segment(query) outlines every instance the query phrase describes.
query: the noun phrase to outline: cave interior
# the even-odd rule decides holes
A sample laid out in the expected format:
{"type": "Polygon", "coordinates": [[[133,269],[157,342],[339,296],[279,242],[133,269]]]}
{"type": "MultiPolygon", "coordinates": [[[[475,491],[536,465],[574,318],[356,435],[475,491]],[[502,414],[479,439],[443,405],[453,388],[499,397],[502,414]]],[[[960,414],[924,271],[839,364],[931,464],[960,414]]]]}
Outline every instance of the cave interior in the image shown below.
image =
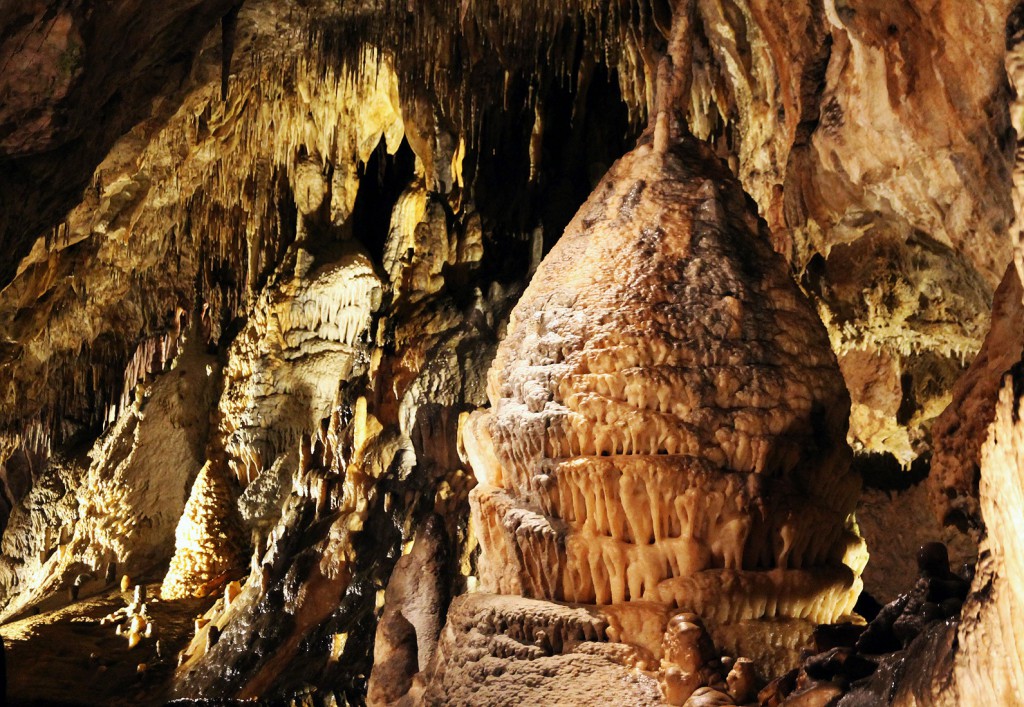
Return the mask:
{"type": "Polygon", "coordinates": [[[13,0],[0,5],[0,390],[0,702],[15,705],[553,705],[822,706],[1024,705],[1024,145],[1024,4],[1011,0],[422,0],[188,0],[176,3],[13,0]]]}

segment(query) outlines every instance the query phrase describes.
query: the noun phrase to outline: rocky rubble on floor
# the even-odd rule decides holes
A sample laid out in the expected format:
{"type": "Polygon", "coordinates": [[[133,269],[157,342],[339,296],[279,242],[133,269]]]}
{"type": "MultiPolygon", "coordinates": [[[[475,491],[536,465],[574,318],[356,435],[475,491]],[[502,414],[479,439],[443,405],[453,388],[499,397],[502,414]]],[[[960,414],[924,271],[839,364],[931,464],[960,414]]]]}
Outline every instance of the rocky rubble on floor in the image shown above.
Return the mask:
{"type": "MultiPolygon", "coordinates": [[[[99,624],[116,624],[116,634],[126,638],[129,650],[139,644],[143,638],[153,638],[156,623],[150,614],[146,602],[145,589],[143,585],[135,585],[131,602],[101,619],[99,624]]],[[[158,656],[160,652],[159,641],[155,641],[155,649],[158,656]]],[[[149,602],[159,602],[158,598],[150,598],[149,602]]]]}

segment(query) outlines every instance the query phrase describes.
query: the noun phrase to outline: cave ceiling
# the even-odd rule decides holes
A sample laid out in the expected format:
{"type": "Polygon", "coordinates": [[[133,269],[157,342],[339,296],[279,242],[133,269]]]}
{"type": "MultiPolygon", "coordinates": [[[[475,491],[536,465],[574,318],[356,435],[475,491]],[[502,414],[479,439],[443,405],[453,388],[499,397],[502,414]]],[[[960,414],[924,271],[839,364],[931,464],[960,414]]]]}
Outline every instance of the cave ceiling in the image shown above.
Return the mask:
{"type": "MultiPolygon", "coordinates": [[[[194,3],[155,13],[131,3],[111,3],[96,11],[16,2],[5,18],[3,144],[5,282],[3,301],[6,416],[15,430],[37,421],[50,434],[60,427],[102,420],[116,381],[84,387],[82,370],[116,377],[143,337],[165,332],[177,306],[185,308],[208,288],[221,288],[234,306],[255,293],[298,227],[287,218],[300,162],[312,155],[337,184],[367,164],[375,129],[386,133],[389,154],[406,138],[427,183],[492,217],[496,239],[514,240],[540,226],[547,249],[594,182],[635,137],[652,103],[654,56],[662,49],[669,8],[656,3],[574,3],[564,8],[542,3],[441,3],[413,13],[402,2],[371,5],[248,3],[234,16],[226,4],[194,3]],[[396,83],[389,98],[402,125],[346,104],[344,83],[365,72],[396,83]],[[113,27],[126,27],[114,53],[105,46],[113,27]],[[355,114],[359,134],[344,136],[346,112],[355,114]],[[496,170],[488,151],[511,166],[496,170]],[[16,389],[31,377],[33,392],[16,389]]],[[[1007,262],[1012,152],[1001,34],[1009,9],[990,2],[964,13],[915,6],[699,2],[693,32],[695,80],[685,106],[695,135],[710,139],[754,198],[792,272],[816,301],[855,394],[853,442],[868,451],[892,454],[905,466],[928,450],[928,425],[947,402],[950,383],[979,348],[987,327],[991,296],[1007,262]],[[863,381],[865,365],[881,369],[869,384],[863,381]]],[[[344,222],[343,197],[332,194],[333,221],[344,222]]]]}

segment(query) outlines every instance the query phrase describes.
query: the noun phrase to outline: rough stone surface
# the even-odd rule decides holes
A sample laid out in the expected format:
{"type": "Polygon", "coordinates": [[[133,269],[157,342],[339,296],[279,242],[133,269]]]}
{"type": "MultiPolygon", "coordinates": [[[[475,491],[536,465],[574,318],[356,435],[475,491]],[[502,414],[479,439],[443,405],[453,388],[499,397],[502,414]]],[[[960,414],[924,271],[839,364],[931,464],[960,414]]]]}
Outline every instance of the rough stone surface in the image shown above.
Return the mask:
{"type": "Polygon", "coordinates": [[[481,529],[480,582],[490,591],[602,605],[640,599],[660,601],[723,622],[786,616],[828,622],[851,610],[859,589],[859,540],[849,525],[860,482],[850,471],[845,437],[848,399],[823,330],[771,248],[733,179],[697,141],[683,137],[663,155],[649,136],[609,172],[543,263],[517,306],[487,382],[492,408],[467,427],[467,450],[482,485],[474,491],[474,515],[481,529]]]}
{"type": "Polygon", "coordinates": [[[331,251],[316,253],[297,245],[292,255],[294,270],[283,274],[276,286],[267,289],[253,307],[249,319],[229,351],[225,375],[225,391],[219,402],[218,435],[233,473],[243,488],[256,479],[282,454],[295,449],[302,434],[314,428],[328,414],[337,397],[339,380],[356,377],[368,365],[359,341],[366,336],[372,314],[381,304],[381,287],[372,262],[358,246],[347,242],[331,251]]]}
{"type": "Polygon", "coordinates": [[[0,81],[0,93],[6,97],[0,109],[0,240],[11,257],[0,266],[0,287],[6,286],[40,234],[54,226],[53,213],[64,213],[79,200],[94,171],[122,135],[150,117],[164,117],[175,108],[177,97],[167,100],[187,76],[204,37],[231,8],[231,0],[193,0],[170,7],[155,8],[137,0],[119,0],[96,7],[75,0],[56,8],[40,0],[7,3],[0,11],[0,66],[4,67],[0,81]]]}
{"type": "MultiPolygon", "coordinates": [[[[0,310],[0,603],[5,619],[19,616],[12,700],[108,702],[114,682],[122,699],[143,703],[178,696],[358,704],[366,699],[379,625],[383,684],[415,702],[428,693],[430,640],[441,620],[418,608],[489,582],[542,596],[567,596],[556,563],[577,558],[571,593],[603,604],[608,637],[537,658],[561,676],[605,675],[620,703],[725,701],[734,658],[750,655],[759,681],[783,674],[814,632],[808,619],[743,617],[781,612],[830,619],[853,598],[833,530],[848,531],[844,459],[817,460],[816,423],[837,449],[846,435],[861,468],[878,463],[920,477],[935,451],[935,476],[905,491],[870,490],[857,515],[874,558],[862,576],[881,600],[913,573],[913,546],[942,538],[954,557],[971,551],[958,530],[924,521],[932,506],[988,543],[965,628],[925,629],[875,676],[896,701],[981,700],[992,668],[976,645],[1016,648],[994,625],[1011,625],[1009,552],[998,534],[1006,507],[988,513],[978,454],[994,411],[1003,355],[1013,358],[1015,296],[995,288],[1013,250],[1021,273],[1019,128],[1023,13],[1011,0],[967,4],[956,0],[746,0],[507,2],[347,3],[319,0],[60,3],[22,0],[0,6],[0,310]],[[527,425],[521,439],[557,440],[562,449],[523,448],[506,475],[498,438],[468,411],[487,403],[486,371],[508,324],[508,311],[571,217],[660,106],[655,77],[669,38],[690,81],[673,106],[724,166],[681,196],[678,210],[697,213],[699,227],[679,238],[701,253],[693,275],[718,287],[713,297],[658,291],[638,249],[612,249],[561,268],[569,289],[610,270],[630,285],[591,290],[574,311],[558,292],[546,303],[564,310],[536,328],[535,360],[580,355],[574,337],[598,330],[605,343],[633,335],[643,356],[689,356],[708,347],[742,363],[663,376],[647,361],[614,363],[619,347],[600,351],[595,371],[510,380],[525,411],[508,419],[556,422],[550,435],[527,425]],[[224,489],[211,521],[239,514],[253,555],[233,563],[249,576],[201,600],[175,600],[132,610],[130,621],[160,614],[154,639],[93,625],[96,595],[162,577],[193,479],[206,462],[222,462],[224,489]],[[444,552],[430,554],[437,581],[410,590],[410,547],[433,515],[443,519],[444,552]],[[715,224],[761,237],[722,268],[715,224]],[[772,278],[795,280],[815,304],[828,336],[813,321],[772,278]],[[844,381],[852,403],[847,434],[844,412],[818,416],[810,399],[839,400],[844,381]],[[469,522],[468,495],[475,482],[467,458],[492,488],[474,492],[487,523],[469,522]],[[797,375],[764,375],[758,365],[796,358],[797,375]],[[475,561],[478,537],[486,548],[505,547],[507,562],[475,561]],[[959,697],[951,678],[960,657],[969,689],[959,697]],[[681,478],[702,492],[668,504],[681,478]],[[751,286],[770,259],[778,251],[766,289],[751,286]],[[685,32],[670,39],[671,14],[686,14],[685,32]],[[666,299],[695,305],[681,324],[666,299]],[[664,454],[610,454],[643,443],[664,454]],[[992,331],[977,364],[955,391],[953,387],[992,331]],[[566,409],[550,415],[548,393],[566,409]],[[752,403],[731,410],[719,397],[752,403]],[[178,351],[190,328],[192,353],[178,351]],[[703,623],[675,605],[702,610],[703,623]]],[[[482,662],[465,655],[470,675],[444,674],[449,684],[506,686],[557,703],[556,680],[520,662],[520,683],[494,675],[514,661],[490,656],[494,645],[521,652],[522,640],[495,628],[482,662]]],[[[811,702],[833,698],[842,679],[820,674],[772,683],[811,702]]],[[[599,217],[647,210],[662,173],[652,168],[633,206],[629,179],[599,217]]],[[[926,600],[897,627],[908,638],[937,610],[926,600]]]]}
{"type": "Polygon", "coordinates": [[[237,574],[243,565],[239,530],[231,491],[224,478],[224,468],[207,461],[197,476],[175,532],[175,551],[161,589],[162,599],[174,599],[205,595],[221,584],[225,584],[232,574],[237,574]]]}
{"type": "MultiPolygon", "coordinates": [[[[142,573],[167,562],[174,550],[174,530],[185,507],[191,483],[202,466],[216,376],[210,373],[216,359],[205,354],[193,335],[167,372],[131,388],[137,398],[127,405],[127,412],[92,448],[89,468],[75,477],[73,462],[64,476],[64,496],[52,487],[37,488],[37,494],[55,494],[44,515],[30,505],[10,518],[3,545],[6,590],[3,614],[10,617],[82,575],[89,577],[91,591],[104,585],[103,577],[111,562],[120,567],[122,573],[142,573]],[[30,528],[48,517],[57,522],[41,533],[30,528]]],[[[140,348],[143,357],[154,355],[150,346],[140,348]]]]}
{"type": "Polygon", "coordinates": [[[506,705],[557,703],[567,705],[609,704],[664,705],[656,678],[618,662],[606,639],[606,622],[588,610],[533,600],[471,593],[453,601],[422,702],[428,704],[476,705],[481,704],[506,705]]]}
{"type": "Polygon", "coordinates": [[[444,536],[443,522],[438,516],[431,516],[419,533],[411,552],[397,561],[385,594],[385,610],[378,625],[374,651],[373,671],[368,687],[368,704],[389,705],[408,693],[415,674],[425,670],[434,656],[448,603],[447,590],[443,582],[446,560],[447,540],[444,536]]]}
{"type": "Polygon", "coordinates": [[[977,559],[977,545],[971,537],[950,526],[943,526],[936,514],[925,481],[904,490],[866,490],[857,506],[857,523],[870,549],[875,549],[863,574],[865,590],[880,603],[887,603],[911,585],[917,574],[917,568],[907,559],[914,556],[920,546],[926,542],[941,541],[947,545],[952,567],[958,568],[977,559]]]}
{"type": "Polygon", "coordinates": [[[980,476],[981,449],[988,435],[988,429],[994,419],[998,393],[1005,372],[1019,360],[1024,349],[1024,290],[1015,268],[1011,265],[1006,271],[995,296],[991,328],[981,350],[968,371],[953,386],[953,400],[933,426],[934,449],[930,474],[927,483],[935,512],[944,523],[957,526],[977,539],[981,525],[978,484],[980,476]]]}
{"type": "Polygon", "coordinates": [[[971,595],[965,605],[957,640],[959,646],[955,659],[956,689],[943,692],[947,704],[981,705],[993,700],[1007,705],[1024,701],[1024,637],[1021,632],[1024,621],[1024,470],[1024,426],[1022,422],[1021,393],[1024,382],[1024,370],[1019,362],[1003,379],[993,422],[981,452],[980,504],[987,531],[980,553],[971,595]]]}

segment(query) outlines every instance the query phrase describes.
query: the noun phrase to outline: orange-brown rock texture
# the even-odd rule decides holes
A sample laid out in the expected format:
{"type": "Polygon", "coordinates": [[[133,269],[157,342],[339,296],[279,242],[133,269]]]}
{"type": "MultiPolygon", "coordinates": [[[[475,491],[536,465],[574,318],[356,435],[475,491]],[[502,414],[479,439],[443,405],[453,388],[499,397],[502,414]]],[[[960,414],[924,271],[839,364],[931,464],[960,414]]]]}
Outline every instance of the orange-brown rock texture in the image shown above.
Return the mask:
{"type": "Polygon", "coordinates": [[[736,182],[712,154],[692,137],[675,136],[671,147],[659,152],[652,132],[608,172],[534,276],[515,309],[488,378],[491,411],[467,424],[467,451],[480,482],[472,501],[481,543],[480,576],[483,590],[574,602],[609,604],[639,600],[658,601],[720,623],[765,618],[803,618],[830,624],[854,608],[862,562],[852,517],[861,481],[849,469],[847,397],[835,358],[813,309],[796,288],[736,182]]]}
{"type": "Polygon", "coordinates": [[[1022,353],[1023,5],[1009,0],[569,0],[379,0],[192,0],[176,3],[14,0],[0,5],[0,621],[8,701],[93,704],[247,698],[308,704],[913,704],[1021,704],[1019,514],[1018,364],[1022,353]]]}

